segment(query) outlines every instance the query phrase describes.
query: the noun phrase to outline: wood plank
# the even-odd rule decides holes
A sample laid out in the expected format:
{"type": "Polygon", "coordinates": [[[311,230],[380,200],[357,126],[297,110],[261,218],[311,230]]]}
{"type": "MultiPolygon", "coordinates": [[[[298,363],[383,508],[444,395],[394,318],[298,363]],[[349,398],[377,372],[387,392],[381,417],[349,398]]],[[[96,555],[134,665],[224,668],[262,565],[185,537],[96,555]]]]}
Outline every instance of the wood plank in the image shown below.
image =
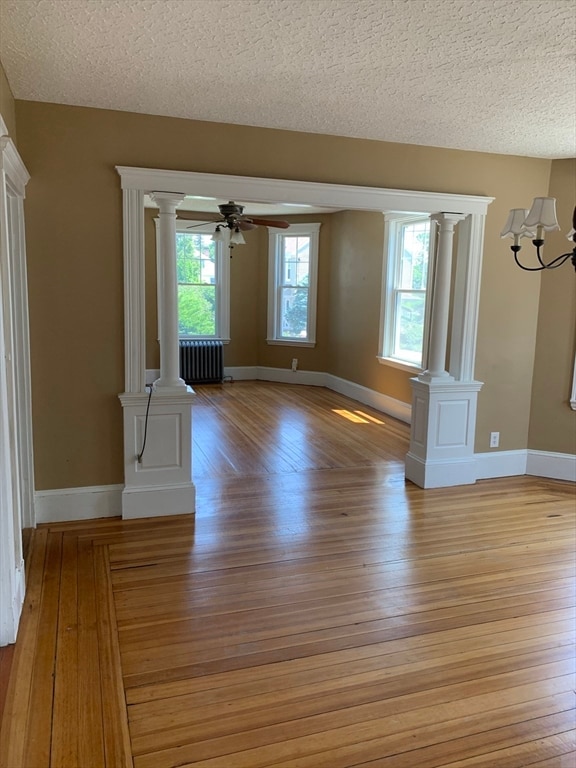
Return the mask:
{"type": "Polygon", "coordinates": [[[103,708],[100,679],[101,670],[96,601],[97,586],[94,559],[94,549],[91,541],[78,539],[78,554],[80,566],[78,580],[79,599],[78,606],[78,672],[77,683],[79,695],[78,732],[78,766],[105,766],[103,708]]]}
{"type": "Polygon", "coordinates": [[[76,768],[79,764],[78,736],[79,732],[78,649],[78,558],[76,537],[65,534],[63,538],[61,580],[58,610],[58,621],[55,670],[54,679],[53,720],[50,763],[65,768],[76,768]]]}
{"type": "Polygon", "coordinates": [[[132,768],[133,764],[131,750],[121,669],[114,609],[109,572],[108,554],[104,547],[97,547],[94,554],[97,620],[99,640],[99,652],[101,695],[103,709],[104,747],[107,768],[132,768]]]}
{"type": "Polygon", "coordinates": [[[60,584],[62,561],[62,534],[49,534],[44,568],[41,601],[39,608],[39,629],[37,642],[34,653],[34,661],[26,726],[26,740],[22,765],[27,766],[40,766],[49,765],[52,733],[52,709],[54,689],[60,584]]]}
{"type": "Polygon", "coordinates": [[[394,716],[396,701],[380,703],[384,715],[387,709],[388,715],[335,729],[331,728],[298,738],[286,738],[288,729],[284,728],[284,740],[255,747],[251,746],[252,733],[248,731],[234,736],[233,752],[229,743],[219,744],[206,741],[151,753],[135,758],[135,768],[174,768],[192,764],[200,768],[268,768],[275,765],[290,768],[346,768],[362,761],[374,760],[386,754],[393,754],[451,738],[458,738],[481,729],[490,730],[511,722],[520,722],[540,716],[573,709],[573,695],[570,691],[570,675],[534,685],[528,684],[500,691],[496,700],[492,693],[482,694],[457,701],[435,704],[402,712],[402,718],[394,716]],[[545,695],[534,699],[534,695],[541,693],[545,695]],[[221,753],[214,756],[214,750],[221,753]]]}
{"type": "Polygon", "coordinates": [[[195,439],[203,442],[196,516],[141,520],[108,519],[46,524],[33,534],[26,606],[10,678],[0,750],[2,768],[112,767],[297,768],[466,768],[512,768],[573,762],[575,597],[573,587],[576,495],[572,484],[531,477],[503,478],[468,486],[424,491],[404,481],[402,461],[408,428],[344,397],[320,389],[248,383],[201,392],[195,439]],[[366,413],[365,423],[351,424],[339,412],[366,413]]]}

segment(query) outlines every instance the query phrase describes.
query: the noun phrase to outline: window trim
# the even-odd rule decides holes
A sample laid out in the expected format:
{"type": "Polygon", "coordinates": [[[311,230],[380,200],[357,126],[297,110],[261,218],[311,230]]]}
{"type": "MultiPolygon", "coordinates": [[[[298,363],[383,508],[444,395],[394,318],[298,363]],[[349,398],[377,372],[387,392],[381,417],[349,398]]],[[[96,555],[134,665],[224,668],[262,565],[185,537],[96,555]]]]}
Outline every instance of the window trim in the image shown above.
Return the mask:
{"type": "Polygon", "coordinates": [[[429,341],[431,310],[435,269],[436,229],[428,214],[384,213],[384,244],[379,332],[378,363],[416,374],[426,369],[429,341]],[[398,239],[400,227],[405,224],[419,222],[428,220],[430,224],[428,266],[422,355],[421,363],[417,364],[392,356],[391,352],[394,345],[394,335],[396,323],[396,303],[395,298],[397,294],[396,284],[399,267],[398,239]]]}
{"type": "MultiPolygon", "coordinates": [[[[220,242],[215,242],[216,260],[216,334],[212,336],[200,335],[184,336],[179,334],[179,339],[200,339],[221,341],[225,344],[230,343],[230,263],[229,252],[226,243],[220,242]]],[[[191,226],[195,225],[195,232],[202,234],[213,234],[215,225],[211,222],[205,222],[193,220],[180,220],[176,219],[176,232],[184,232],[191,226]]],[[[163,313],[161,309],[162,296],[160,288],[161,274],[159,261],[156,259],[158,323],[158,339],[160,339],[160,329],[163,313]]],[[[159,253],[159,217],[155,217],[154,221],[156,228],[156,253],[159,253]]]]}
{"type": "Polygon", "coordinates": [[[268,303],[267,344],[272,345],[307,347],[314,347],[316,343],[316,332],[318,277],[319,234],[321,222],[292,224],[281,232],[269,231],[268,264],[268,303]],[[283,237],[301,235],[310,237],[308,300],[307,337],[302,339],[281,337],[279,333],[280,329],[280,307],[279,302],[282,249],[283,237]]]}

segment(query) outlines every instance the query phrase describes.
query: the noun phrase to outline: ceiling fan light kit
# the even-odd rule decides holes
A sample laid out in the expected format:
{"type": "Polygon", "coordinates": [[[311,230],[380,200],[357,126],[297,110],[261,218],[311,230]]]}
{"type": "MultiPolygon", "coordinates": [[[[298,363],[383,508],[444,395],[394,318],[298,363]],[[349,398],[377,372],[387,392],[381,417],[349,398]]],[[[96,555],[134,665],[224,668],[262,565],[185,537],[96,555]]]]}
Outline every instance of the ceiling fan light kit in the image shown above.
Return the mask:
{"type": "MultiPolygon", "coordinates": [[[[261,226],[284,229],[289,227],[289,223],[283,220],[276,220],[256,218],[244,215],[244,206],[231,201],[218,206],[222,218],[214,221],[216,227],[211,239],[216,242],[222,242],[227,241],[230,249],[237,245],[246,244],[242,232],[251,230],[261,226]],[[230,231],[228,237],[225,229],[230,231]]],[[[197,216],[188,216],[181,210],[178,214],[178,218],[182,219],[193,218],[197,220],[197,216]]],[[[189,228],[204,226],[207,222],[191,224],[189,228]]]]}

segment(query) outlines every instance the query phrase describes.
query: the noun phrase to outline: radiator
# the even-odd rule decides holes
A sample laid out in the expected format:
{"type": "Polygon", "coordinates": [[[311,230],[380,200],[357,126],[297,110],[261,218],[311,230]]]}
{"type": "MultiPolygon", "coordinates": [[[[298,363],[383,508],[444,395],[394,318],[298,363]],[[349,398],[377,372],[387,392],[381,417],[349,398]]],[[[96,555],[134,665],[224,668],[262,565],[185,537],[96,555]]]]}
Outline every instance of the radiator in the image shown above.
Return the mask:
{"type": "Polygon", "coordinates": [[[180,375],[187,384],[214,383],[221,383],[223,379],[223,345],[222,341],[206,340],[180,340],[180,375]]]}

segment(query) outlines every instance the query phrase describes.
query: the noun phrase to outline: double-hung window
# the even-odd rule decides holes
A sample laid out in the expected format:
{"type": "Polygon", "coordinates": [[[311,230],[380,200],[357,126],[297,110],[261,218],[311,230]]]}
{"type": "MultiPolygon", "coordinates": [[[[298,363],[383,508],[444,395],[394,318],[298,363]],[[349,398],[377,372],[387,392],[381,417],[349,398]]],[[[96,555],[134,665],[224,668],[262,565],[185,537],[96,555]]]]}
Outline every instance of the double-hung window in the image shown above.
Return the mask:
{"type": "Polygon", "coordinates": [[[267,341],[271,344],[283,344],[313,346],[316,341],[316,308],[318,261],[319,222],[310,224],[294,224],[279,233],[271,231],[269,235],[269,284],[268,307],[268,328],[267,341]]]}
{"type": "Polygon", "coordinates": [[[407,369],[424,368],[426,363],[430,310],[430,297],[433,271],[434,231],[427,216],[400,216],[386,215],[385,259],[383,281],[380,344],[380,362],[407,369]]]}
{"type": "Polygon", "coordinates": [[[228,250],[223,243],[212,241],[214,226],[209,224],[194,226],[198,222],[190,221],[176,221],[176,256],[179,339],[219,339],[226,342],[230,340],[229,305],[229,259],[228,250]]]}

